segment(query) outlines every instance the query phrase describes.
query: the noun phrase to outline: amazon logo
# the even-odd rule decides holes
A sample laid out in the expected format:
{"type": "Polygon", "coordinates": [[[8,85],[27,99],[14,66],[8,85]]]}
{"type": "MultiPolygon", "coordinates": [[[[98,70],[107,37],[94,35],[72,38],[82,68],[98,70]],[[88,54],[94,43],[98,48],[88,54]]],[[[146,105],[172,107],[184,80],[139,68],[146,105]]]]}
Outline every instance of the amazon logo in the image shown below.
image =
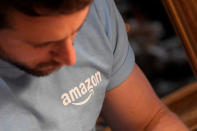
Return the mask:
{"type": "Polygon", "coordinates": [[[78,86],[74,87],[67,92],[63,93],[61,96],[62,101],[64,106],[68,106],[70,104],[78,106],[85,104],[89,101],[94,94],[94,88],[99,85],[102,80],[101,74],[99,71],[97,72],[96,73],[92,75],[83,82],[81,82],[78,86]],[[84,96],[88,96],[84,99],[76,102],[76,100],[77,100],[83,97],[84,96]]]}

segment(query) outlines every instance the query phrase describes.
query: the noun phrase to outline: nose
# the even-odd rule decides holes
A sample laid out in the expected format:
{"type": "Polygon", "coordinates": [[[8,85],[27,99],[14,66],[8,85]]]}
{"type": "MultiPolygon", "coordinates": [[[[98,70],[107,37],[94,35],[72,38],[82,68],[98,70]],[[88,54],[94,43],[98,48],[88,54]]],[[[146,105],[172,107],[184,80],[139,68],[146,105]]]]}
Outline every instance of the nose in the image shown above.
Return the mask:
{"type": "Polygon", "coordinates": [[[58,62],[65,65],[71,66],[76,63],[76,54],[75,49],[73,45],[73,39],[68,39],[66,40],[62,43],[58,45],[55,45],[55,47],[51,52],[52,57],[58,62]]]}

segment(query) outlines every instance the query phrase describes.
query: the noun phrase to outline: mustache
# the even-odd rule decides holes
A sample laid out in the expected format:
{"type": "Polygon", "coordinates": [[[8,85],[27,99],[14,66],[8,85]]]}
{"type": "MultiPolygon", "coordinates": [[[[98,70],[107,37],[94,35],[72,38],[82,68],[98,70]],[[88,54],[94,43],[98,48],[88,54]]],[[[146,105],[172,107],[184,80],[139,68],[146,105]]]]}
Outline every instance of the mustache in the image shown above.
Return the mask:
{"type": "Polygon", "coordinates": [[[15,62],[11,61],[10,63],[18,68],[23,71],[27,72],[27,73],[32,75],[35,76],[40,77],[45,76],[50,74],[46,72],[41,71],[43,70],[42,69],[48,66],[55,66],[53,67],[57,66],[60,66],[61,64],[53,60],[49,61],[51,62],[45,62],[37,64],[35,68],[30,68],[22,64],[15,62]]]}
{"type": "Polygon", "coordinates": [[[45,72],[41,70],[48,67],[60,67],[62,64],[54,60],[50,60],[46,62],[47,61],[39,63],[38,64],[33,67],[35,68],[31,68],[28,66],[15,60],[14,58],[10,57],[9,56],[3,48],[2,49],[0,45],[0,59],[1,59],[11,64],[12,65],[13,65],[19,69],[25,72],[34,76],[45,76],[50,74],[52,72],[47,73],[49,72],[45,72]]]}
{"type": "Polygon", "coordinates": [[[45,62],[37,64],[35,68],[33,68],[38,70],[49,66],[55,66],[53,67],[58,66],[62,65],[58,62],[54,60],[52,60],[48,62],[45,62]]]}

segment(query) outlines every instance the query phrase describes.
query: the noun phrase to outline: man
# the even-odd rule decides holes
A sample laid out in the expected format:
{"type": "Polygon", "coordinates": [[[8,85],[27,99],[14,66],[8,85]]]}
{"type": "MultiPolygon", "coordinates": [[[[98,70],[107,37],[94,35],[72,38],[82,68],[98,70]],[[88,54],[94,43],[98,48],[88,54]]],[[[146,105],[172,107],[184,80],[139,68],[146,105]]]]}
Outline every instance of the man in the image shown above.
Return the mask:
{"type": "Polygon", "coordinates": [[[133,53],[128,43],[124,24],[114,4],[113,0],[81,0],[47,0],[34,1],[28,0],[9,0],[1,2],[0,59],[1,57],[0,68],[0,131],[86,131],[93,130],[97,119],[101,111],[103,117],[113,130],[122,131],[138,130],[171,131],[186,131],[187,129],[174,114],[169,111],[159,100],[154,93],[150,85],[139,68],[135,63],[133,53]]]}

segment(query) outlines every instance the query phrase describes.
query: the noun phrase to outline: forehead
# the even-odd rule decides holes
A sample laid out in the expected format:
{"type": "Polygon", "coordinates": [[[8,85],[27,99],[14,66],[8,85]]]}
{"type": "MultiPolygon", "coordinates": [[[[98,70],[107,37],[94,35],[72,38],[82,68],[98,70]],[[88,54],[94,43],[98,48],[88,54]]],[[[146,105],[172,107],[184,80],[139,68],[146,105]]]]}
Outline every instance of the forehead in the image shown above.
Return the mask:
{"type": "Polygon", "coordinates": [[[15,36],[21,39],[33,41],[34,43],[35,39],[39,39],[39,42],[44,42],[45,40],[49,40],[60,39],[64,38],[67,36],[81,25],[85,19],[87,15],[89,10],[89,6],[88,6],[82,10],[79,11],[68,15],[63,15],[48,16],[44,16],[34,17],[25,15],[17,11],[13,11],[13,12],[9,14],[8,18],[8,22],[9,20],[11,26],[13,27],[12,32],[15,36]]]}

